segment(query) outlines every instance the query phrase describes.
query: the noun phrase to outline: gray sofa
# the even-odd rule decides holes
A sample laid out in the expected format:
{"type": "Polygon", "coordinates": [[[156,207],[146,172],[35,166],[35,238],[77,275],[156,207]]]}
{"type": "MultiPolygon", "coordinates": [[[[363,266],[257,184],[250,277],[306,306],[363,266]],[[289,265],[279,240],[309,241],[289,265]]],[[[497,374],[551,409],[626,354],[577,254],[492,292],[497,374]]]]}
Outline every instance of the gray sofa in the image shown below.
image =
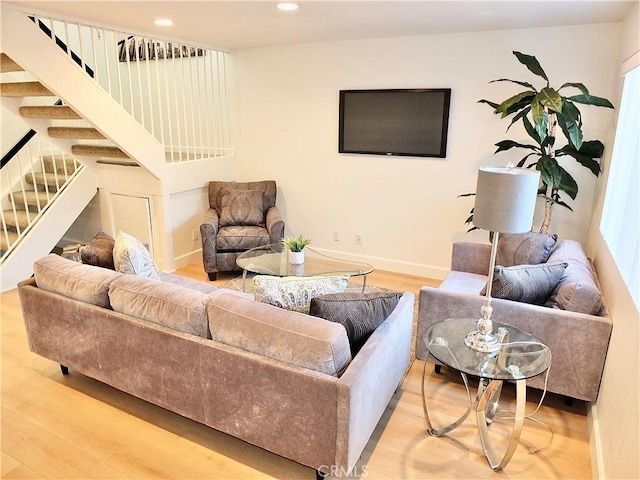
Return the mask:
{"type": "MultiPolygon", "coordinates": [[[[534,335],[550,348],[552,355],[552,363],[548,380],[548,390],[572,398],[595,402],[597,398],[612,328],[612,324],[593,268],[578,242],[563,239],[553,250],[546,263],[564,262],[568,264],[564,274],[545,305],[537,305],[502,299],[492,299],[494,321],[512,325],[534,335]]],[[[485,297],[479,294],[486,284],[490,255],[490,245],[458,242],[453,245],[451,271],[439,288],[422,287],[419,296],[418,326],[416,344],[416,357],[425,360],[428,356],[422,339],[425,331],[431,324],[450,318],[478,318],[485,297]]],[[[540,389],[544,388],[544,375],[528,380],[528,385],[540,389]]]]}
{"type": "Polygon", "coordinates": [[[62,372],[76,371],[169,410],[322,472],[338,472],[344,477],[353,469],[409,365],[414,295],[405,292],[388,318],[375,330],[353,359],[344,327],[339,324],[254,301],[245,295],[174,275],[162,274],[160,282],[74,262],[52,254],[34,263],[34,276],[18,285],[30,350],[62,365],[62,372]]]}

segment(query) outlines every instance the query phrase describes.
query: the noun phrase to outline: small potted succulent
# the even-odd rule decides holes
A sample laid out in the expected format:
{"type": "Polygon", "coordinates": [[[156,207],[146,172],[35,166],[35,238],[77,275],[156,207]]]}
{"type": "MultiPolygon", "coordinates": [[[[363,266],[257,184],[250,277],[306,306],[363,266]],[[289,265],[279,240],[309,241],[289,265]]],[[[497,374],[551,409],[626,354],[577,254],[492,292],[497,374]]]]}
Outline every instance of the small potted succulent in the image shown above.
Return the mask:
{"type": "Polygon", "coordinates": [[[288,259],[289,263],[296,265],[304,263],[304,247],[311,243],[311,240],[302,234],[299,235],[294,237],[288,237],[283,240],[283,244],[288,250],[288,259]]]}

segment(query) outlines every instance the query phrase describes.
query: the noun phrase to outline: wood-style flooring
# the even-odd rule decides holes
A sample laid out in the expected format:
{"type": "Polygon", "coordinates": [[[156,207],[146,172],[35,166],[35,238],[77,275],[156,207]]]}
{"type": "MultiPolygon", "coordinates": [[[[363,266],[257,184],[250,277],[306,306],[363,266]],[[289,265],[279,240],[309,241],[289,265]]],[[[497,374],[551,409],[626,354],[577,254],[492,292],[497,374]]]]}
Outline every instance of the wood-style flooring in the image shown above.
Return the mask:
{"type": "MultiPolygon", "coordinates": [[[[1,409],[1,476],[8,479],[44,478],[53,479],[314,479],[314,471],[126,394],[75,372],[63,377],[58,365],[30,352],[27,343],[17,289],[1,295],[2,376],[1,409]]],[[[368,479],[485,478],[539,479],[546,478],[592,478],[585,405],[579,401],[571,408],[565,407],[562,398],[548,396],[536,417],[554,432],[549,446],[534,454],[528,453],[531,446],[542,447],[551,439],[548,428],[527,420],[520,443],[507,469],[494,473],[485,460],[472,415],[456,430],[441,438],[430,437],[425,431],[420,390],[423,362],[415,361],[402,386],[394,396],[354,471],[354,476],[368,479]]],[[[464,411],[466,395],[459,377],[443,368],[443,374],[437,376],[428,363],[427,399],[434,422],[447,422],[464,411]]],[[[421,286],[439,282],[423,278],[376,271],[367,280],[370,285],[417,293],[421,286]]],[[[180,270],[179,274],[206,281],[202,265],[194,264],[180,270]]],[[[491,427],[495,434],[504,433],[509,420],[499,420],[491,427]]],[[[215,284],[220,286],[233,278],[234,274],[221,275],[215,284]]],[[[513,396],[507,387],[504,397],[507,411],[513,396]]],[[[540,397],[537,391],[529,390],[533,401],[540,397]]],[[[528,413],[536,407],[532,400],[527,406],[528,413]]]]}

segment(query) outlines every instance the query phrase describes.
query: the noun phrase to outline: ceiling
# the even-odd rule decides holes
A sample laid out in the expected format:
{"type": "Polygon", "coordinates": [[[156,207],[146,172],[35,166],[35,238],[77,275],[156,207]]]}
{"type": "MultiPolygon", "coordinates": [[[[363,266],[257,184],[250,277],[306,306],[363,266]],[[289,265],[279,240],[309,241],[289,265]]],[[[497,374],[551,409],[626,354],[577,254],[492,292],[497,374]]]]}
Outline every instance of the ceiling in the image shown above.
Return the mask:
{"type": "Polygon", "coordinates": [[[638,0],[580,0],[424,1],[336,1],[298,0],[299,10],[284,13],[276,8],[276,1],[263,0],[259,1],[103,1],[99,0],[71,1],[36,1],[2,0],[3,5],[16,4],[34,10],[88,21],[94,25],[117,26],[131,33],[143,33],[231,50],[242,48],[340,40],[421,35],[600,23],[621,22],[638,0]],[[169,18],[175,23],[169,27],[158,27],[151,22],[158,18],[169,18]]]}

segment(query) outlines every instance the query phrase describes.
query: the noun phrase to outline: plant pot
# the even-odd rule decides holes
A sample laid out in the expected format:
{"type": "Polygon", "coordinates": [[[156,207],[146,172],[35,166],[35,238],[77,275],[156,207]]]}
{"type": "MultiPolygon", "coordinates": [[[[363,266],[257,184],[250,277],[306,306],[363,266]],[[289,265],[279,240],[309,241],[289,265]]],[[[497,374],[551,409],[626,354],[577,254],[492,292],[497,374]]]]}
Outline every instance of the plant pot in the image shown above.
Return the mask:
{"type": "Polygon", "coordinates": [[[299,252],[288,251],[288,262],[291,264],[295,265],[299,265],[304,263],[304,250],[299,252]]]}

